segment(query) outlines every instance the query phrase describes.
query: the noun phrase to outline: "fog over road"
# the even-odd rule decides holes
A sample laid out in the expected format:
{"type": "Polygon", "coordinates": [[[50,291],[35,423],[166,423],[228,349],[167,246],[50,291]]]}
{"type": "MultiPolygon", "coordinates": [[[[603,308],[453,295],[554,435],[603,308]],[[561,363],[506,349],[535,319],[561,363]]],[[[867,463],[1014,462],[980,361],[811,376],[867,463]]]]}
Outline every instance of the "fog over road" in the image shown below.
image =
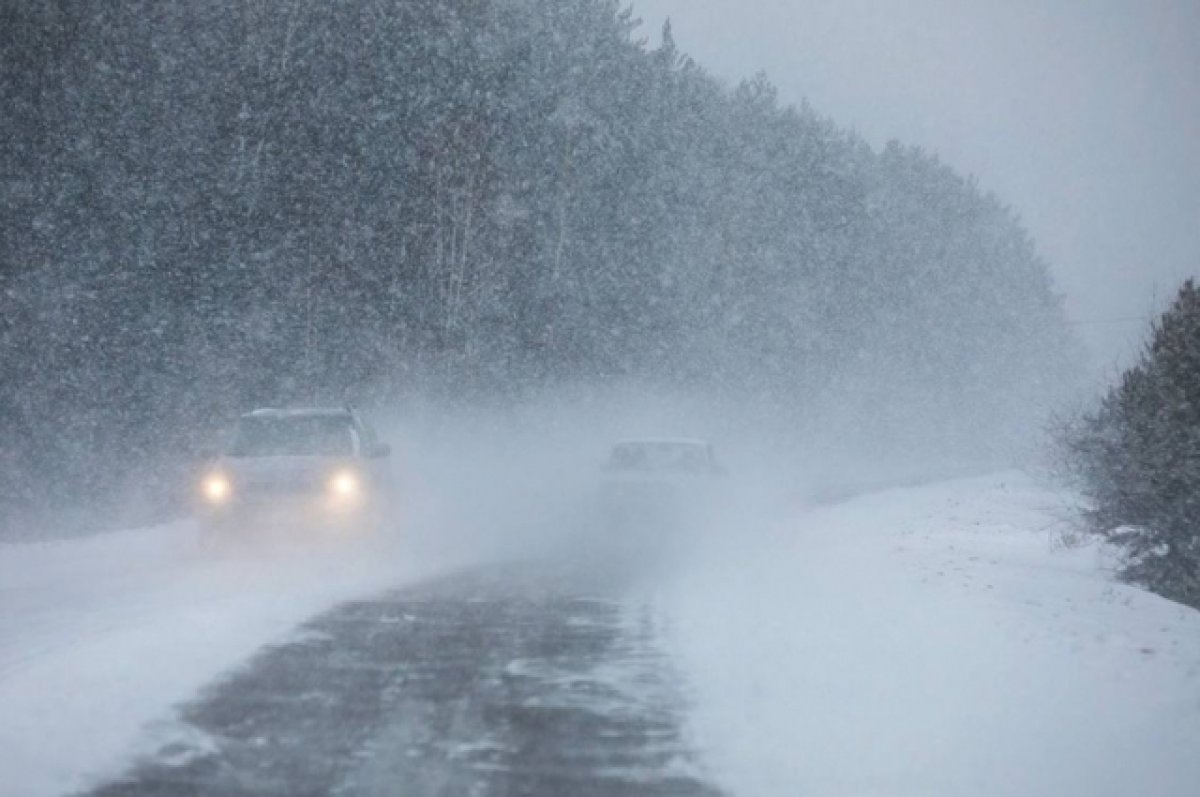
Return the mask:
{"type": "Polygon", "coordinates": [[[246,795],[386,794],[459,795],[716,795],[686,742],[681,724],[687,700],[658,641],[655,614],[648,602],[622,595],[619,583],[561,568],[494,566],[343,605],[307,623],[294,641],[270,647],[179,712],[187,731],[120,778],[91,792],[94,797],[197,794],[246,795]]]}
{"type": "MultiPolygon", "coordinates": [[[[873,492],[835,502],[770,512],[749,500],[681,532],[679,546],[639,546],[601,552],[576,540],[565,508],[532,501],[519,482],[545,469],[525,468],[468,507],[465,496],[426,524],[415,516],[407,536],[352,545],[251,547],[217,556],[197,549],[196,528],[186,523],[51,543],[7,546],[0,560],[0,794],[147,797],[151,795],[610,795],[979,794],[1036,796],[1153,794],[1191,797],[1198,778],[1200,613],[1112,579],[1104,547],[1061,537],[1064,496],[1016,470],[873,492]],[[566,538],[528,530],[539,518],[566,538]],[[484,544],[494,529],[506,544],[484,544]]],[[[592,537],[612,530],[596,522],[592,537]]]]}

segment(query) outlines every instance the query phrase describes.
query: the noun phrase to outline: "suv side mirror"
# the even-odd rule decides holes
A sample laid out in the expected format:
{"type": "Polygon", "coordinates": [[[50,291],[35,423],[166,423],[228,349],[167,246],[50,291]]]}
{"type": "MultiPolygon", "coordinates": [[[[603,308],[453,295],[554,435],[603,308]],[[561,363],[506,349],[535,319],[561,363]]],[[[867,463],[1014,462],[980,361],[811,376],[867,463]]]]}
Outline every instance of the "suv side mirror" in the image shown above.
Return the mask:
{"type": "Polygon", "coordinates": [[[389,444],[385,443],[376,443],[368,453],[368,458],[385,458],[391,455],[391,448],[389,444]]]}

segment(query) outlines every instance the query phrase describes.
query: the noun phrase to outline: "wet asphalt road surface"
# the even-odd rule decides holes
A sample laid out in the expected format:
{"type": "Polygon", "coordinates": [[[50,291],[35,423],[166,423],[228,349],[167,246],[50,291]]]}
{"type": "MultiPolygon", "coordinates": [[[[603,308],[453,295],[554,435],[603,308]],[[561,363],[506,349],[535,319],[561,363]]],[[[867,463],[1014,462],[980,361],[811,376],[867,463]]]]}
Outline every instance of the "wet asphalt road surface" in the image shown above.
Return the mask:
{"type": "Polygon", "coordinates": [[[91,797],[170,795],[489,795],[541,797],[717,796],[682,733],[686,694],[661,647],[655,615],[647,603],[623,598],[615,583],[545,566],[507,566],[463,574],[338,607],[306,624],[291,641],[269,648],[181,709],[182,731],[153,756],[134,765],[125,775],[90,792],[91,797]]]}

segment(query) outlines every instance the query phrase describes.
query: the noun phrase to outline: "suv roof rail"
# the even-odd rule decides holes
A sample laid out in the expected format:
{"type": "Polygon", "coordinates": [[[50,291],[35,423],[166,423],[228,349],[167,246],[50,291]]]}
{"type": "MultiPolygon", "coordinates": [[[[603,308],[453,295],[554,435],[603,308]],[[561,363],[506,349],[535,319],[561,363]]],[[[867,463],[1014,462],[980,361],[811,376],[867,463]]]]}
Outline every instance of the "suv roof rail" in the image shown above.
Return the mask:
{"type": "Polygon", "coordinates": [[[354,411],[348,407],[324,406],[313,406],[311,407],[292,407],[288,408],[272,407],[260,407],[247,412],[244,416],[260,417],[271,416],[331,415],[344,414],[353,415],[354,411]]]}

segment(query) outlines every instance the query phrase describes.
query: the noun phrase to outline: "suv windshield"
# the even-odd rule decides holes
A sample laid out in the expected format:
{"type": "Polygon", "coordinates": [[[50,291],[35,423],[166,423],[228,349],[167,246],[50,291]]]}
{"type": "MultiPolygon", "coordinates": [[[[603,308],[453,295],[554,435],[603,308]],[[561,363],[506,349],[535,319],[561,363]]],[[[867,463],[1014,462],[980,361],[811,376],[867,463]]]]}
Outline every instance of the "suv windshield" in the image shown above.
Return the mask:
{"type": "Polygon", "coordinates": [[[243,417],[239,422],[228,452],[231,457],[286,456],[351,456],[354,452],[349,418],[317,415],[289,417],[243,417]]]}

